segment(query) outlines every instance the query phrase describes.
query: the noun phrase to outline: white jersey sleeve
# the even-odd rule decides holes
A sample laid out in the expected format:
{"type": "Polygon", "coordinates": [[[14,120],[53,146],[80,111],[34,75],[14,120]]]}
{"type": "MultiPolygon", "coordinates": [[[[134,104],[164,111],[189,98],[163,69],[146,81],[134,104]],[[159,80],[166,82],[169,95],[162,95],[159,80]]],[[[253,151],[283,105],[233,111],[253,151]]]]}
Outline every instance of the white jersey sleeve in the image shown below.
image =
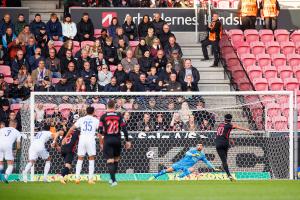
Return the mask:
{"type": "Polygon", "coordinates": [[[19,142],[21,139],[21,133],[17,130],[14,128],[10,127],[7,127],[0,129],[0,143],[3,145],[12,146],[16,140],[17,141],[19,142]]]}
{"type": "Polygon", "coordinates": [[[40,143],[44,145],[45,144],[52,138],[52,133],[49,131],[41,131],[39,132],[35,135],[34,140],[36,143],[40,143]]]}
{"type": "Polygon", "coordinates": [[[83,117],[79,119],[78,120],[74,125],[78,128],[80,129],[80,134],[82,135],[91,136],[95,136],[95,134],[99,126],[99,120],[97,118],[88,115],[88,116],[83,117]]]}

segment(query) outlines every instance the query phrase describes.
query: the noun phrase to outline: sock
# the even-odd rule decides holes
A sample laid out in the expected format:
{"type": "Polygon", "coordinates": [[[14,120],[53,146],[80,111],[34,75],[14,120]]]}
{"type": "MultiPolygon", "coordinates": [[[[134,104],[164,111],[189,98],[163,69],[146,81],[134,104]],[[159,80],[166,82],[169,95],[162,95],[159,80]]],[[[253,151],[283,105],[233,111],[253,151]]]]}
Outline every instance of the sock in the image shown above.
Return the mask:
{"type": "Polygon", "coordinates": [[[83,160],[78,160],[76,166],[76,179],[79,179],[80,177],[81,170],[82,168],[83,160]]]}
{"type": "Polygon", "coordinates": [[[228,165],[226,164],[227,163],[223,164],[223,167],[228,177],[232,176],[231,175],[229,171],[228,165]]]}
{"type": "Polygon", "coordinates": [[[70,169],[68,167],[64,167],[61,172],[61,174],[63,177],[69,174],[70,169]]]}
{"type": "Polygon", "coordinates": [[[107,163],[108,168],[109,172],[112,182],[115,182],[116,181],[115,176],[115,167],[114,163],[107,163]]]}
{"type": "Polygon", "coordinates": [[[47,174],[48,175],[50,169],[51,163],[50,161],[46,161],[44,169],[44,180],[48,179],[47,178],[47,174]]]}
{"type": "Polygon", "coordinates": [[[30,161],[28,164],[27,162],[26,168],[25,166],[24,173],[26,173],[27,174],[30,170],[32,166],[32,164],[30,161]]]}
{"type": "Polygon", "coordinates": [[[187,169],[188,170],[184,170],[182,174],[179,175],[179,178],[185,178],[183,177],[187,176],[192,173],[191,171],[187,169]]]}
{"type": "Polygon", "coordinates": [[[7,180],[10,174],[12,173],[13,169],[13,165],[8,165],[5,173],[5,179],[7,180]]]}
{"type": "Polygon", "coordinates": [[[0,174],[4,173],[3,172],[4,167],[1,163],[0,168],[0,174]]]}
{"type": "Polygon", "coordinates": [[[94,165],[95,161],[93,160],[89,160],[89,180],[93,180],[94,172],[94,165]]]}
{"type": "Polygon", "coordinates": [[[116,174],[118,170],[118,162],[114,162],[114,170],[116,174]]]}
{"type": "Polygon", "coordinates": [[[167,173],[166,170],[167,169],[165,169],[161,171],[155,175],[153,176],[156,178],[163,175],[167,173]]]}

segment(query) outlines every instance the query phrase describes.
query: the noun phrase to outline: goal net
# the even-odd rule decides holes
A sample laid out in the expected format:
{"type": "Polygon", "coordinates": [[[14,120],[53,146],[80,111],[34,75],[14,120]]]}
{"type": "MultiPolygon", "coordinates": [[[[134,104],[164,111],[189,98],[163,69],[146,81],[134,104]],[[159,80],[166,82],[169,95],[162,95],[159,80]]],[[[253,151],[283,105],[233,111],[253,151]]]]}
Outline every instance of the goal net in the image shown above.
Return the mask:
{"type": "MultiPolygon", "coordinates": [[[[39,131],[44,123],[51,123],[52,131],[59,131],[64,123],[68,128],[74,124],[74,115],[84,116],[86,107],[90,105],[95,108],[95,114],[98,118],[105,113],[107,101],[114,98],[117,104],[116,109],[124,115],[129,132],[129,136],[133,144],[133,149],[127,151],[123,150],[119,173],[119,180],[147,180],[151,174],[171,165],[183,157],[186,151],[195,146],[200,142],[204,144],[206,156],[218,169],[222,167],[220,159],[215,149],[215,141],[216,129],[219,123],[223,122],[225,114],[229,113],[233,115],[233,123],[252,130],[252,135],[242,131],[232,131],[231,138],[231,147],[228,154],[228,164],[231,171],[237,179],[284,179],[293,178],[293,97],[291,92],[267,92],[241,92],[203,93],[199,92],[177,93],[50,93],[32,93],[30,104],[21,111],[23,126],[23,130],[28,132],[28,140],[23,141],[22,154],[20,160],[21,164],[19,170],[23,170],[28,158],[28,151],[31,136],[37,131],[39,131]],[[149,159],[146,155],[150,151],[154,152],[153,158],[149,159]]],[[[199,180],[206,179],[227,179],[225,173],[214,173],[200,162],[196,166],[196,173],[191,175],[187,179],[199,180]]],[[[97,179],[104,181],[107,177],[107,168],[102,153],[97,144],[97,151],[95,169],[97,179]]],[[[48,146],[52,159],[50,174],[59,174],[63,165],[61,154],[48,146]]],[[[39,161],[35,164],[33,180],[38,180],[43,171],[44,161],[39,161]]],[[[171,174],[162,177],[162,179],[169,180],[176,179],[176,174],[171,174]]],[[[88,162],[84,161],[82,173],[88,173],[88,162]]],[[[76,165],[76,156],[72,166],[76,165]]]]}

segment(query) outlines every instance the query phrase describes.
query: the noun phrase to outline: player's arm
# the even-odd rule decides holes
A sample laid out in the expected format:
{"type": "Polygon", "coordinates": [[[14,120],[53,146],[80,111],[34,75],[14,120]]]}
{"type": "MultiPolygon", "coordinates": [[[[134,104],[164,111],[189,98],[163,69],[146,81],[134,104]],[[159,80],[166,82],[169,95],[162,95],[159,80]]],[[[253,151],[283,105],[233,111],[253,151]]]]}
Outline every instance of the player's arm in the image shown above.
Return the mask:
{"type": "Polygon", "coordinates": [[[65,137],[62,142],[62,145],[66,144],[67,140],[67,138],[69,138],[77,127],[75,123],[68,131],[65,137]]]}
{"type": "Polygon", "coordinates": [[[57,140],[60,135],[63,134],[63,131],[59,131],[57,132],[52,134],[53,141],[51,145],[52,149],[53,148],[57,147],[57,140]]]}
{"type": "Polygon", "coordinates": [[[246,128],[241,127],[235,124],[234,124],[232,128],[235,129],[246,131],[249,133],[251,133],[251,130],[246,128]]]}
{"type": "Polygon", "coordinates": [[[97,135],[99,140],[100,149],[103,150],[104,139],[104,135],[103,124],[104,126],[103,122],[103,118],[101,116],[99,124],[98,133],[97,135]]]}
{"type": "Polygon", "coordinates": [[[194,149],[191,149],[184,154],[187,156],[192,156],[193,157],[201,155],[194,149]]]}
{"type": "Polygon", "coordinates": [[[123,132],[126,143],[126,146],[125,144],[126,149],[130,149],[131,147],[131,142],[129,141],[129,137],[126,124],[124,119],[122,118],[121,120],[121,124],[120,124],[122,132],[123,132]]]}

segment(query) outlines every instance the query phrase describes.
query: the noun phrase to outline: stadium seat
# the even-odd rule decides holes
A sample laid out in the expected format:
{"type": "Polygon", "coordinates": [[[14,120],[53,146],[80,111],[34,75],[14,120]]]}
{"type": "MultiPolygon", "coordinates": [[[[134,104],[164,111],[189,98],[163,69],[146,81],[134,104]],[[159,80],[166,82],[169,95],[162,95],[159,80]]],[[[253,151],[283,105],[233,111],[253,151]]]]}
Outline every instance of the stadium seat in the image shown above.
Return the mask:
{"type": "Polygon", "coordinates": [[[265,43],[269,42],[274,41],[274,35],[272,30],[264,29],[263,29],[259,31],[260,38],[263,43],[265,43]]]}
{"type": "Polygon", "coordinates": [[[253,90],[253,89],[249,81],[250,80],[246,80],[242,79],[244,80],[239,80],[237,83],[238,87],[240,91],[246,91],[253,90]]]}
{"type": "Polygon", "coordinates": [[[281,42],[289,41],[289,36],[290,34],[287,30],[283,29],[278,29],[274,31],[274,34],[276,41],[280,43],[281,42]]]}
{"type": "Polygon", "coordinates": [[[284,80],[287,78],[289,78],[293,77],[293,73],[292,68],[293,67],[284,65],[282,66],[278,66],[278,73],[281,79],[284,80]]]}
{"type": "Polygon", "coordinates": [[[296,42],[298,43],[295,43],[295,49],[298,54],[300,54],[300,42],[296,42]]]}
{"type": "Polygon", "coordinates": [[[296,30],[291,34],[290,35],[290,40],[295,43],[296,43],[300,42],[300,30],[296,30]]]}
{"type": "Polygon", "coordinates": [[[60,78],[52,78],[51,81],[53,85],[57,84],[60,80],[60,78]]]}
{"type": "Polygon", "coordinates": [[[295,44],[292,42],[289,41],[285,42],[281,42],[280,44],[282,53],[285,55],[290,54],[294,54],[295,52],[295,48],[296,50],[295,44]]]}
{"type": "Polygon", "coordinates": [[[271,56],[273,65],[278,68],[278,66],[285,66],[286,64],[286,56],[283,54],[275,54],[271,56]]]}
{"type": "Polygon", "coordinates": [[[61,41],[54,41],[54,47],[56,50],[57,53],[63,45],[63,42],[61,41]]]}
{"type": "Polygon", "coordinates": [[[73,50],[72,51],[74,57],[76,53],[81,49],[80,44],[78,41],[73,41],[73,50]]]}
{"type": "Polygon", "coordinates": [[[271,90],[275,91],[279,91],[283,90],[283,86],[284,86],[282,79],[278,78],[271,78],[269,79],[268,80],[269,85],[270,89],[271,90]]]}
{"type": "Polygon", "coordinates": [[[259,34],[257,30],[255,29],[248,29],[244,31],[244,35],[247,42],[249,43],[257,41],[259,41],[259,34]]]}
{"type": "Polygon", "coordinates": [[[298,54],[288,54],[287,57],[288,64],[293,67],[293,66],[297,66],[300,65],[300,55],[298,54]]]}
{"type": "Polygon", "coordinates": [[[218,8],[227,9],[231,8],[230,7],[230,1],[226,0],[218,0],[217,4],[218,6],[218,8]]]}
{"type": "Polygon", "coordinates": [[[5,77],[4,80],[7,84],[12,84],[13,82],[13,78],[9,77],[5,77]]]}
{"type": "Polygon", "coordinates": [[[237,0],[233,0],[231,4],[231,7],[237,9],[238,7],[239,1],[237,0]]]}
{"type": "Polygon", "coordinates": [[[278,74],[277,68],[274,66],[264,66],[262,69],[264,76],[267,80],[271,78],[277,78],[278,74]]]}
{"type": "Polygon", "coordinates": [[[238,55],[249,54],[250,52],[250,44],[249,46],[248,42],[243,41],[239,41],[234,45],[236,45],[235,48],[237,51],[238,55]]]}
{"type": "Polygon", "coordinates": [[[46,115],[50,115],[54,114],[54,111],[57,106],[58,105],[54,104],[48,103],[50,104],[44,104],[43,108],[45,112],[46,115]]]}
{"type": "Polygon", "coordinates": [[[20,112],[18,111],[22,108],[22,104],[11,104],[10,108],[12,112],[13,110],[15,113],[20,112]]]}
{"type": "Polygon", "coordinates": [[[106,108],[107,107],[103,104],[97,103],[93,103],[91,106],[95,108],[95,110],[98,109],[105,110],[106,108]]]}
{"type": "Polygon", "coordinates": [[[273,120],[274,122],[274,126],[275,130],[280,131],[286,131],[288,128],[288,122],[286,117],[282,116],[276,116],[276,118],[275,116],[273,120]]]}
{"type": "Polygon", "coordinates": [[[280,46],[278,42],[273,41],[271,42],[266,43],[266,49],[267,53],[272,55],[275,54],[279,54],[280,52],[280,46]]]}
{"type": "Polygon", "coordinates": [[[251,42],[250,45],[252,52],[252,54],[256,55],[259,54],[265,54],[265,48],[266,48],[263,42],[257,41],[253,42],[251,42]]]}
{"type": "Polygon", "coordinates": [[[300,82],[300,65],[296,65],[298,66],[293,66],[292,69],[295,77],[297,78],[298,82],[300,82]]]}
{"type": "Polygon", "coordinates": [[[0,73],[1,73],[6,77],[10,77],[11,75],[11,70],[10,66],[6,65],[0,65],[0,73]]]}
{"type": "Polygon", "coordinates": [[[262,73],[263,75],[261,68],[259,66],[253,65],[255,66],[250,66],[247,68],[247,72],[249,76],[250,80],[254,80],[256,78],[262,78],[262,73]]]}
{"type": "Polygon", "coordinates": [[[240,56],[241,60],[243,64],[246,68],[249,66],[255,65],[256,63],[256,59],[254,55],[252,54],[244,54],[240,56]]]}
{"type": "Polygon", "coordinates": [[[124,110],[132,110],[133,106],[133,104],[131,103],[126,103],[122,106],[126,109],[124,110]]]}
{"type": "Polygon", "coordinates": [[[287,118],[289,118],[289,104],[285,104],[281,105],[281,111],[282,115],[286,117],[287,118]]]}
{"type": "Polygon", "coordinates": [[[259,91],[263,91],[268,90],[268,82],[266,78],[256,78],[253,80],[253,84],[256,90],[259,91]]]}
{"type": "Polygon", "coordinates": [[[281,106],[279,104],[275,103],[270,103],[266,105],[267,112],[267,116],[272,118],[280,115],[281,113],[281,106]]]}
{"type": "MultiPolygon", "coordinates": [[[[297,104],[300,104],[300,90],[298,90],[297,92],[296,90],[297,100],[297,104]]],[[[299,108],[300,108],[298,105],[298,109],[300,110],[299,108]]]]}
{"type": "Polygon", "coordinates": [[[86,109],[87,105],[87,104],[80,103],[75,105],[77,110],[79,110],[86,109]]]}
{"type": "Polygon", "coordinates": [[[68,119],[69,116],[71,111],[73,108],[73,104],[60,104],[59,107],[58,106],[60,113],[61,111],[62,116],[64,119],[68,119]]]}
{"type": "Polygon", "coordinates": [[[247,78],[246,75],[245,71],[241,68],[238,70],[236,70],[232,72],[232,76],[233,76],[235,80],[242,79],[246,79],[247,78]]]}
{"type": "Polygon", "coordinates": [[[101,35],[101,29],[95,29],[94,32],[94,36],[95,38],[99,38],[101,35]]]}
{"type": "Polygon", "coordinates": [[[257,63],[258,61],[258,67],[259,65],[262,69],[264,66],[270,66],[271,64],[271,58],[269,54],[258,54],[256,57],[257,63]]]}
{"type": "Polygon", "coordinates": [[[266,119],[267,124],[266,127],[267,125],[266,129],[269,130],[273,130],[273,123],[271,118],[267,116],[266,119]]]}
{"type": "Polygon", "coordinates": [[[298,116],[297,123],[297,127],[299,131],[300,128],[300,116],[298,116]]]}
{"type": "Polygon", "coordinates": [[[229,32],[229,34],[230,38],[233,43],[237,41],[243,41],[244,39],[244,35],[242,30],[238,29],[231,29],[229,32]]]}
{"type": "Polygon", "coordinates": [[[299,83],[297,79],[295,78],[286,78],[284,81],[284,85],[286,90],[291,91],[298,91],[299,89],[299,83]]]}
{"type": "Polygon", "coordinates": [[[226,62],[227,65],[230,66],[235,66],[240,64],[240,61],[235,53],[230,53],[232,54],[227,54],[225,58],[226,62]]]}
{"type": "Polygon", "coordinates": [[[81,48],[83,48],[87,45],[91,46],[92,48],[94,45],[94,41],[82,41],[81,44],[81,48]]]}

